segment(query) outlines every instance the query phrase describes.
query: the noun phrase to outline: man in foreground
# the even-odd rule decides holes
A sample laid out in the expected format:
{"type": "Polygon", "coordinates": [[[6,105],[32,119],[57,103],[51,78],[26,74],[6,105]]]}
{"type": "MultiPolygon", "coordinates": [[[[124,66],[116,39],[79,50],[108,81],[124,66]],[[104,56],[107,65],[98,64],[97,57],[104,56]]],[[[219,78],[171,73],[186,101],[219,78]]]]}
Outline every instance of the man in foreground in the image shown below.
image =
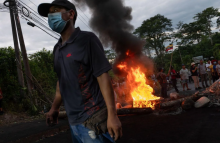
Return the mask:
{"type": "Polygon", "coordinates": [[[63,100],[67,114],[74,143],[103,143],[114,142],[113,138],[116,140],[122,136],[122,131],[121,124],[117,116],[115,104],[114,95],[109,76],[107,72],[112,68],[105,56],[102,45],[98,38],[93,33],[81,31],[79,27],[75,29],[75,22],[77,18],[77,12],[75,6],[70,2],[66,0],[56,0],[49,4],[40,4],[38,8],[39,14],[45,17],[48,17],[48,23],[52,30],[61,34],[61,38],[55,46],[54,49],[54,69],[58,77],[55,99],[50,110],[47,114],[47,122],[49,125],[58,124],[58,119],[59,108],[63,100]]]}

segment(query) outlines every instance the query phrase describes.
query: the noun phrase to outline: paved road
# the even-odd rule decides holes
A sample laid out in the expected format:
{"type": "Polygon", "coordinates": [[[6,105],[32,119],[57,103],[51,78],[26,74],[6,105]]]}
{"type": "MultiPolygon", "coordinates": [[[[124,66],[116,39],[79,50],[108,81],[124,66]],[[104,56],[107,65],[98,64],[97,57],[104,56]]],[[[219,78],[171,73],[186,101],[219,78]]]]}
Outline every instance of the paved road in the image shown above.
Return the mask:
{"type": "MultiPolygon", "coordinates": [[[[141,115],[119,116],[123,126],[123,138],[116,142],[118,143],[219,143],[220,139],[219,132],[220,124],[219,119],[220,121],[220,112],[216,110],[220,108],[201,108],[199,109],[193,109],[178,115],[157,116],[152,114],[145,115],[141,115]]],[[[71,143],[71,137],[69,129],[68,131],[52,137],[42,140],[37,143],[71,143]]]]}
{"type": "MultiPolygon", "coordinates": [[[[190,83],[188,83],[188,87],[192,90],[188,91],[183,91],[183,88],[181,84],[179,83],[177,83],[177,87],[180,92],[181,95],[186,95],[184,96],[190,95],[198,91],[195,90],[195,87],[193,82],[192,82],[190,83]]],[[[172,89],[168,91],[168,95],[170,95],[170,93],[175,92],[176,92],[174,88],[172,88],[172,89]]],[[[202,83],[200,81],[199,85],[202,87],[202,83]]],[[[204,89],[200,89],[202,90],[198,90],[201,91],[206,90],[204,89]]]]}

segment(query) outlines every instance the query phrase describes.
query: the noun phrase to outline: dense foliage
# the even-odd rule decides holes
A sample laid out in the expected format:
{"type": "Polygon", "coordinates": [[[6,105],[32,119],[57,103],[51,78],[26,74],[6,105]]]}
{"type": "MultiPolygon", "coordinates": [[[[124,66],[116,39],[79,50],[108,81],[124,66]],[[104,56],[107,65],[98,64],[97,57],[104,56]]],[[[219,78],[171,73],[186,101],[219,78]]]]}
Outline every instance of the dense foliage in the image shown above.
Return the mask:
{"type": "MultiPolygon", "coordinates": [[[[11,47],[6,48],[0,48],[0,86],[2,90],[4,98],[3,102],[5,110],[16,111],[16,112],[23,111],[30,111],[34,110],[37,112],[42,109],[42,106],[46,104],[45,97],[52,100],[54,96],[57,79],[53,66],[53,56],[52,52],[44,49],[40,51],[33,54],[29,55],[29,62],[31,71],[33,76],[32,79],[34,84],[32,94],[33,94],[31,98],[27,93],[27,89],[25,86],[24,88],[19,85],[18,81],[17,68],[15,58],[15,50],[11,47]],[[20,90],[23,90],[26,94],[24,95],[20,94],[20,90]]],[[[25,79],[26,77],[24,73],[24,67],[23,72],[25,79]]]]}

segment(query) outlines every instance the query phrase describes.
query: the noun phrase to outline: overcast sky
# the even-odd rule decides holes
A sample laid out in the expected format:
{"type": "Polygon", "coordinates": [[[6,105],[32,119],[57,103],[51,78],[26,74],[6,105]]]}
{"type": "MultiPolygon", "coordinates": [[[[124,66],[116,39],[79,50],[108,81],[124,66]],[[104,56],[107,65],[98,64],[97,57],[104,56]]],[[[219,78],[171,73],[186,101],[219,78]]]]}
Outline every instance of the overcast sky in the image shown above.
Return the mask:
{"type": "MultiPolygon", "coordinates": [[[[125,5],[133,8],[132,15],[134,19],[130,22],[135,28],[139,27],[143,21],[158,14],[164,15],[164,16],[172,20],[174,28],[176,25],[179,21],[183,21],[184,23],[188,23],[193,21],[193,17],[196,13],[200,12],[208,7],[220,8],[220,0],[125,0],[125,5]]],[[[25,44],[27,49],[27,53],[30,54],[45,48],[52,51],[54,44],[58,41],[41,30],[35,27],[34,28],[27,25],[25,20],[20,18],[23,34],[25,40],[25,44]]],[[[10,20],[10,16],[8,12],[0,12],[0,47],[6,47],[10,46],[14,47],[10,20]]],[[[83,30],[88,31],[92,31],[86,26],[89,25],[90,11],[85,9],[84,14],[78,8],[79,18],[76,23],[76,27],[80,27],[82,31],[83,30]]],[[[21,0],[33,9],[37,11],[37,7],[34,5],[38,5],[41,3],[49,3],[53,0],[31,0],[33,3],[30,2],[30,0],[21,0]]],[[[0,6],[4,1],[6,0],[0,0],[0,6]]]]}

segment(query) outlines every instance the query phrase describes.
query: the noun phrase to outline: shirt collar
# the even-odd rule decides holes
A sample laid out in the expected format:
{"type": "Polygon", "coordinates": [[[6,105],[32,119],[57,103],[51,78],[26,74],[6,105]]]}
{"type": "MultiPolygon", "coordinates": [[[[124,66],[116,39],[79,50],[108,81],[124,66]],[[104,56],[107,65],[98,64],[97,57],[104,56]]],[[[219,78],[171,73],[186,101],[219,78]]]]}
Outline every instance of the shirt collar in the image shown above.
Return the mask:
{"type": "Polygon", "coordinates": [[[67,41],[66,43],[65,42],[63,46],[62,43],[62,39],[61,36],[58,42],[58,45],[61,47],[65,46],[66,44],[71,43],[75,41],[73,40],[75,40],[77,36],[81,31],[79,27],[78,27],[76,28],[75,29],[75,30],[67,41]]]}

